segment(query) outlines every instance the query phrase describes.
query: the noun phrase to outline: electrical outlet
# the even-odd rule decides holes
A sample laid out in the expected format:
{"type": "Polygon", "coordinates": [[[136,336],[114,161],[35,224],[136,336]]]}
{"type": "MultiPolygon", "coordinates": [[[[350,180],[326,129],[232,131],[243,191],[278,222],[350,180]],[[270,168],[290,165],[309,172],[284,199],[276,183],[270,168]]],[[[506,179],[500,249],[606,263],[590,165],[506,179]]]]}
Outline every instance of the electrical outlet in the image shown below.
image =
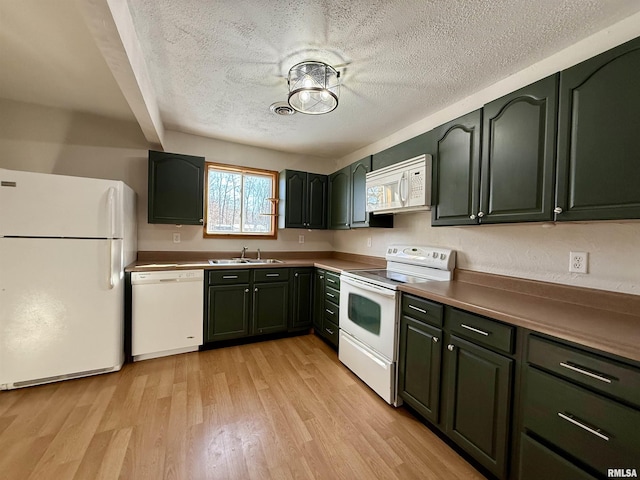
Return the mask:
{"type": "Polygon", "coordinates": [[[588,273],[588,252],[570,252],[569,272],[578,273],[588,273]]]}
{"type": "Polygon", "coordinates": [[[305,239],[304,236],[305,235],[299,235],[299,244],[304,244],[305,239]]]}
{"type": "Polygon", "coordinates": [[[173,233],[173,243],[180,243],[181,241],[181,237],[180,233],[173,233]]]}

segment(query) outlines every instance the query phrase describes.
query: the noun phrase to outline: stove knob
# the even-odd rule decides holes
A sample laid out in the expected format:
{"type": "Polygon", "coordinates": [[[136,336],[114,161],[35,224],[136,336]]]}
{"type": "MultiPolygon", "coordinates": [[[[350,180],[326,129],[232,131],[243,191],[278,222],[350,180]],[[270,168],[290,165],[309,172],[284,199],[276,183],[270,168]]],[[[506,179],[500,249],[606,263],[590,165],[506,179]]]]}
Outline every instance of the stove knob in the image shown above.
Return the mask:
{"type": "Polygon", "coordinates": [[[437,259],[438,255],[438,253],[434,251],[433,253],[432,251],[432,254],[433,258],[437,259]]]}
{"type": "Polygon", "coordinates": [[[440,259],[443,260],[447,259],[446,258],[446,254],[442,253],[440,255],[440,259]]]}

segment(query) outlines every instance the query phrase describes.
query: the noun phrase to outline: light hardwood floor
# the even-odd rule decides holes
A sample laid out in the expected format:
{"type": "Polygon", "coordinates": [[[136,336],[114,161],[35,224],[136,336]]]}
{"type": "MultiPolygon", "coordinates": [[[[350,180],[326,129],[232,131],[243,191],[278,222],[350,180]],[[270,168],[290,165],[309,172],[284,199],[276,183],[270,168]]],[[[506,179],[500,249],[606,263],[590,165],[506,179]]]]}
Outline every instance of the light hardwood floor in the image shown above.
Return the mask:
{"type": "Polygon", "coordinates": [[[0,479],[190,479],[455,479],[465,480],[485,478],[403,408],[393,408],[385,403],[338,361],[336,353],[313,334],[144,361],[126,365],[120,372],[7,392],[0,392],[0,479]]]}

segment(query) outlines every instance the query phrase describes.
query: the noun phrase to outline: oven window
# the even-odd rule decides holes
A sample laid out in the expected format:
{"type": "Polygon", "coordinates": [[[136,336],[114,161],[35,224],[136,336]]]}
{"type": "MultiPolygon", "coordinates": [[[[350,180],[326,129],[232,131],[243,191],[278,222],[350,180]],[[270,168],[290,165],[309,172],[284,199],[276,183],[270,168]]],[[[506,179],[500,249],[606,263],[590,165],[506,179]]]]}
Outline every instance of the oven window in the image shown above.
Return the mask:
{"type": "Polygon", "coordinates": [[[381,326],[381,308],[379,304],[366,297],[353,293],[349,293],[348,300],[348,316],[349,320],[366,330],[376,335],[379,335],[381,326]]]}

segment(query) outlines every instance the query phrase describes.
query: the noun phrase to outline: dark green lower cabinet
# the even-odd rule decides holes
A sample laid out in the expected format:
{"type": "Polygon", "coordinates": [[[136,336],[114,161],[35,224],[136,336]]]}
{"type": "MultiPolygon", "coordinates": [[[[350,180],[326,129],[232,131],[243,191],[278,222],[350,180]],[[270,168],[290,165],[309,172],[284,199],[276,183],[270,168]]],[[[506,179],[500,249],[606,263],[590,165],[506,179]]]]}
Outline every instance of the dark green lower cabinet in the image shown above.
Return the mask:
{"type": "Polygon", "coordinates": [[[440,374],[441,369],[442,339],[442,330],[416,320],[405,315],[401,317],[400,332],[399,384],[398,388],[399,394],[404,401],[427,419],[436,424],[439,422],[440,374]]]}
{"type": "Polygon", "coordinates": [[[311,327],[313,314],[313,296],[314,268],[297,268],[292,270],[291,281],[291,321],[289,327],[290,330],[299,330],[311,327]]]}
{"type": "Polygon", "coordinates": [[[207,323],[205,333],[205,342],[211,342],[221,340],[225,340],[243,337],[249,335],[249,313],[250,305],[249,284],[239,284],[237,285],[217,285],[208,287],[208,310],[207,323]]]}
{"type": "Polygon", "coordinates": [[[313,327],[316,333],[322,332],[324,313],[325,293],[324,289],[325,285],[325,271],[318,269],[315,272],[313,302],[313,327]]]}
{"type": "Polygon", "coordinates": [[[508,446],[508,436],[510,421],[513,360],[471,343],[452,335],[447,346],[447,403],[446,434],[457,443],[480,463],[499,478],[506,478],[508,446]]]}
{"type": "Polygon", "coordinates": [[[253,334],[263,334],[279,332],[287,330],[288,313],[288,302],[289,282],[271,282],[269,283],[258,283],[254,284],[253,298],[253,334]]]}
{"type": "Polygon", "coordinates": [[[519,480],[539,480],[543,479],[574,480],[595,480],[595,477],[593,477],[539,443],[527,435],[521,434],[521,440],[520,453],[519,480]]]}

